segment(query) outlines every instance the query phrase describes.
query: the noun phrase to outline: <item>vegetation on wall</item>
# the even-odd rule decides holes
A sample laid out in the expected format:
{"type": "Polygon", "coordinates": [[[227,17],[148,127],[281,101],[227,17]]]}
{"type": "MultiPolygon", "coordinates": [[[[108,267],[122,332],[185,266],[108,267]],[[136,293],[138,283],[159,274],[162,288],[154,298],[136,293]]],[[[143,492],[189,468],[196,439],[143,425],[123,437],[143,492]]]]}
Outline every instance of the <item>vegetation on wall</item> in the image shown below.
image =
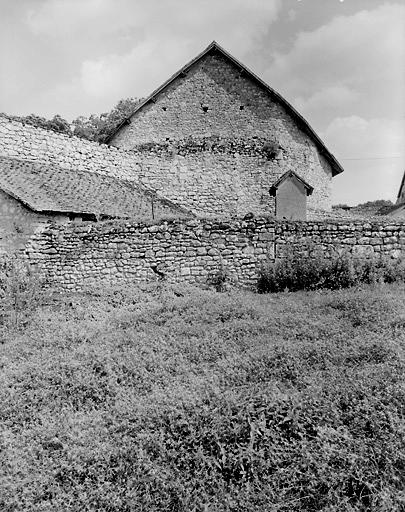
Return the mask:
{"type": "Polygon", "coordinates": [[[47,120],[46,118],[33,114],[26,116],[16,116],[3,114],[8,118],[20,122],[24,124],[30,125],[35,127],[68,135],[72,135],[72,131],[70,126],[68,122],[59,115],[55,115],[51,120],[47,120]]]}
{"type": "Polygon", "coordinates": [[[382,199],[377,199],[379,200],[368,201],[364,203],[361,203],[355,206],[349,206],[346,204],[337,204],[332,206],[332,210],[344,210],[349,211],[358,215],[382,215],[394,205],[393,201],[382,199]]]}
{"type": "Polygon", "coordinates": [[[73,135],[81,137],[92,141],[96,141],[101,143],[105,142],[121,122],[129,116],[133,111],[138,103],[143,100],[136,98],[128,98],[126,99],[121,99],[110,112],[101,114],[99,115],[93,114],[88,117],[82,116],[79,117],[72,122],[73,127],[73,135]]]}
{"type": "Polygon", "coordinates": [[[44,129],[71,136],[74,135],[92,141],[96,141],[101,143],[105,142],[108,137],[122,121],[130,115],[136,106],[142,100],[135,98],[128,98],[126,99],[121,99],[110,112],[99,114],[93,114],[87,117],[81,116],[73,120],[71,124],[60,116],[56,114],[50,121],[44,118],[33,114],[26,116],[13,116],[7,115],[8,118],[14,120],[33,126],[44,129]]]}

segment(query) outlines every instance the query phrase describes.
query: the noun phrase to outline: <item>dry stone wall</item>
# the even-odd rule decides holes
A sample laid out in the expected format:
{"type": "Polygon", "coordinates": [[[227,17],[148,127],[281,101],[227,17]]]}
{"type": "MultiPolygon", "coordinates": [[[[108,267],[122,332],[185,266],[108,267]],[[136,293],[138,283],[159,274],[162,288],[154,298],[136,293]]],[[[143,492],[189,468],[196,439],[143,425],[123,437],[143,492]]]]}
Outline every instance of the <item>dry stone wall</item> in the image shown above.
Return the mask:
{"type": "Polygon", "coordinates": [[[405,222],[388,220],[382,221],[367,221],[363,220],[353,221],[344,220],[340,221],[283,222],[277,222],[275,230],[276,247],[275,258],[287,258],[293,253],[305,257],[317,254],[328,257],[338,254],[346,253],[356,257],[365,258],[379,256],[394,258],[405,258],[405,222]]]}
{"type": "Polygon", "coordinates": [[[33,236],[25,252],[31,264],[40,269],[46,279],[64,289],[81,290],[93,285],[112,285],[143,281],[163,279],[177,282],[208,283],[225,272],[231,281],[242,286],[251,286],[255,284],[263,262],[277,258],[288,258],[294,253],[310,256],[317,252],[327,257],[347,251],[355,257],[368,257],[379,255],[397,258],[405,255],[405,222],[391,224],[356,222],[278,222],[266,217],[227,221],[216,221],[198,219],[165,221],[152,225],[118,222],[107,222],[98,224],[55,226],[33,236]]]}

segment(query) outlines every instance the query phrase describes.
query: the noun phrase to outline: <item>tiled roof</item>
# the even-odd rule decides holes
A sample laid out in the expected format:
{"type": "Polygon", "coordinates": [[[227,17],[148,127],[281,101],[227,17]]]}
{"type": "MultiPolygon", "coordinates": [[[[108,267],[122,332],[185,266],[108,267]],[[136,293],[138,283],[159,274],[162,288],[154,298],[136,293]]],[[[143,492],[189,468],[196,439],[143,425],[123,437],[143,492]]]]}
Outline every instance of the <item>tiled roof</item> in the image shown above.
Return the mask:
{"type": "Polygon", "coordinates": [[[400,204],[405,203],[405,170],[404,172],[399,189],[397,203],[400,204]],[[404,197],[404,201],[402,200],[404,197]]]}
{"type": "Polygon", "coordinates": [[[404,217],[405,219],[405,203],[399,203],[384,211],[383,215],[392,216],[401,218],[404,217]]]}
{"type": "Polygon", "coordinates": [[[99,216],[130,218],[138,216],[146,205],[153,203],[183,213],[188,213],[185,209],[164,198],[158,197],[155,192],[141,186],[134,182],[85,171],[71,171],[60,167],[55,164],[48,165],[36,162],[0,156],[0,189],[21,202],[36,212],[50,212],[92,214],[99,216]]]}
{"type": "Polygon", "coordinates": [[[303,179],[293,171],[292,172],[291,170],[284,173],[272,186],[270,190],[271,195],[275,195],[275,192],[280,185],[287,179],[293,177],[302,184],[307,191],[307,195],[311,195],[314,189],[311,185],[310,185],[303,179]]]}

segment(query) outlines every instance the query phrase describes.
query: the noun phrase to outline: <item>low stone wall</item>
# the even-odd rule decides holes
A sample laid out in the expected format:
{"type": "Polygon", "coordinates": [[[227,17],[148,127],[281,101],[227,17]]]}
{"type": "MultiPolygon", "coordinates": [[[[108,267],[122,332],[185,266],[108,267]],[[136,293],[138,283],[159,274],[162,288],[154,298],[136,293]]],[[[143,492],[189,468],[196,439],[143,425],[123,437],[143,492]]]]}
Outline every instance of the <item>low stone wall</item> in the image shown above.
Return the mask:
{"type": "Polygon", "coordinates": [[[39,268],[45,278],[55,285],[65,289],[80,290],[92,285],[111,285],[162,279],[179,282],[206,283],[215,280],[219,273],[225,272],[234,283],[243,286],[255,285],[261,267],[265,261],[277,258],[287,258],[294,253],[310,256],[317,252],[327,257],[347,251],[356,257],[369,257],[377,254],[395,258],[405,255],[405,223],[390,224],[357,222],[352,223],[308,222],[277,222],[268,218],[254,218],[242,220],[214,221],[197,219],[165,221],[152,225],[118,222],[107,222],[96,224],[53,226],[41,233],[34,235],[25,250],[30,263],[39,268]]]}
{"type": "Polygon", "coordinates": [[[405,257],[405,221],[379,221],[371,222],[363,220],[350,221],[344,220],[340,221],[285,222],[278,222],[275,229],[275,238],[277,243],[275,258],[286,258],[292,253],[304,256],[311,256],[318,254],[328,257],[338,254],[348,253],[353,256],[365,258],[379,255],[394,258],[405,257]]]}

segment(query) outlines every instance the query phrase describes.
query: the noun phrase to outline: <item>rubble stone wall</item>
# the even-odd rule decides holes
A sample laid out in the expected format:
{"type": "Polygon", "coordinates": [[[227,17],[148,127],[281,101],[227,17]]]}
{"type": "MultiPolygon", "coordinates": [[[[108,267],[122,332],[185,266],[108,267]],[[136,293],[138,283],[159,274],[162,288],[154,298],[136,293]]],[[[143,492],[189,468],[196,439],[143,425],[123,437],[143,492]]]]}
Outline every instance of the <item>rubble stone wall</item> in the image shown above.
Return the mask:
{"type": "MultiPolygon", "coordinates": [[[[224,197],[224,201],[228,200],[227,208],[233,207],[232,215],[249,212],[274,213],[274,199],[267,194],[270,187],[285,172],[293,170],[314,188],[314,193],[308,200],[308,207],[326,210],[331,209],[331,191],[332,169],[319,147],[303,126],[280,101],[220,54],[208,54],[133,115],[130,123],[122,127],[110,143],[125,150],[133,150],[146,165],[157,156],[162,157],[168,162],[171,156],[172,165],[164,165],[160,172],[148,177],[159,190],[171,182],[174,188],[177,180],[187,174],[187,184],[195,182],[201,196],[212,196],[218,185],[233,198],[224,197]],[[270,156],[268,150],[273,142],[280,148],[277,155],[270,156]],[[209,186],[213,178],[215,185],[209,186]],[[230,177],[235,180],[233,187],[230,177]]],[[[216,205],[209,201],[207,211],[216,205]]],[[[156,169],[156,165],[151,164],[149,173],[156,169]]],[[[184,186],[182,194],[188,191],[184,186]]],[[[190,193],[196,190],[191,186],[190,193]]]]}
{"type": "Polygon", "coordinates": [[[50,164],[55,163],[63,168],[73,171],[88,171],[137,181],[137,171],[138,167],[134,156],[111,147],[79,138],[57,133],[12,120],[6,116],[0,114],[0,155],[25,160],[30,160],[50,164]]]}
{"type": "Polygon", "coordinates": [[[242,220],[216,221],[198,219],[165,221],[152,225],[118,222],[106,222],[95,224],[53,226],[33,236],[25,251],[30,263],[41,270],[44,277],[54,284],[65,289],[80,290],[92,285],[112,285],[143,281],[163,279],[176,282],[205,283],[212,282],[225,272],[235,284],[243,286],[254,286],[264,261],[290,257],[294,252],[308,257],[318,252],[327,258],[346,251],[356,257],[370,257],[380,255],[397,258],[405,256],[405,223],[329,222],[276,222],[270,218],[263,217],[242,220]]]}

